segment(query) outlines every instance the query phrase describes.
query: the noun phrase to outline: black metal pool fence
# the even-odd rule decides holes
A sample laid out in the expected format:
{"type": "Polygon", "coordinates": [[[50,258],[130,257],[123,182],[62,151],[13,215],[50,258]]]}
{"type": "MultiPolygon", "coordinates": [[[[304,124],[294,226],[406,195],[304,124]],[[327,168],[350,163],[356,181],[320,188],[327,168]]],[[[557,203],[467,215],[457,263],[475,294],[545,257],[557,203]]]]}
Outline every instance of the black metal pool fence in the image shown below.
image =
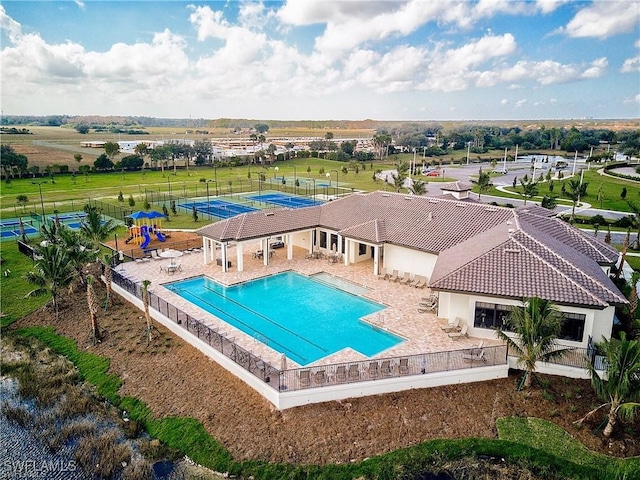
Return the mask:
{"type": "MultiPolygon", "coordinates": [[[[363,361],[287,369],[281,369],[282,365],[273,366],[259,356],[237,344],[233,338],[215,328],[210,327],[153,293],[149,291],[149,306],[180,326],[273,388],[279,391],[294,391],[308,388],[361,382],[448,371],[464,370],[481,367],[503,365],[507,363],[507,345],[483,347],[483,356],[470,355],[470,349],[456,350],[386,358],[379,358],[363,361]]],[[[116,269],[112,269],[112,281],[138,299],[142,299],[142,286],[123,275],[116,269]]]]}

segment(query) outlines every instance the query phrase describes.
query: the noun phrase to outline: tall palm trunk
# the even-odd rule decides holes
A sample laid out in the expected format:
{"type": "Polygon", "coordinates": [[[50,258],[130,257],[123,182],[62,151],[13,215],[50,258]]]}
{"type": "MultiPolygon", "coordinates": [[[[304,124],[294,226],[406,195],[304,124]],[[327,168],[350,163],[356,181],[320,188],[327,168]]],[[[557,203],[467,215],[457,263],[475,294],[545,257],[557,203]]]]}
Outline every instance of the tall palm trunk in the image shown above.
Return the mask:
{"type": "Polygon", "coordinates": [[[103,264],[105,265],[104,276],[105,276],[106,294],[106,299],[104,308],[105,312],[110,305],[111,307],[112,278],[112,273],[111,266],[109,261],[105,261],[103,264]]]}
{"type": "Polygon", "coordinates": [[[100,335],[99,332],[99,328],[97,319],[97,315],[99,308],[96,298],[95,293],[93,286],[94,281],[94,277],[90,275],[87,279],[86,285],[87,301],[91,322],[92,334],[92,342],[95,346],[99,340],[100,335]]]}
{"type": "Polygon", "coordinates": [[[608,419],[607,425],[603,431],[604,438],[610,438],[617,423],[617,412],[619,407],[619,403],[615,397],[611,403],[608,419]]]}

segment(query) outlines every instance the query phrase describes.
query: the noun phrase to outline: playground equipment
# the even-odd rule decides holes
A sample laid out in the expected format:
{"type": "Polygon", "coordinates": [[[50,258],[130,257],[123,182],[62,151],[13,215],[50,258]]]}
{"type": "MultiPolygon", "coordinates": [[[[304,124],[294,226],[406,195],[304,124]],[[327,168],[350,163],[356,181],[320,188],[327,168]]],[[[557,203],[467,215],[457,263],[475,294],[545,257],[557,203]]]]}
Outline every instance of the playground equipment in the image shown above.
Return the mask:
{"type": "Polygon", "coordinates": [[[128,216],[133,219],[135,224],[129,228],[129,236],[125,241],[127,244],[132,242],[144,249],[147,247],[152,240],[151,235],[155,234],[157,239],[162,242],[166,241],[166,237],[161,233],[161,220],[164,216],[163,214],[155,211],[146,212],[142,211],[137,211],[128,216]]]}

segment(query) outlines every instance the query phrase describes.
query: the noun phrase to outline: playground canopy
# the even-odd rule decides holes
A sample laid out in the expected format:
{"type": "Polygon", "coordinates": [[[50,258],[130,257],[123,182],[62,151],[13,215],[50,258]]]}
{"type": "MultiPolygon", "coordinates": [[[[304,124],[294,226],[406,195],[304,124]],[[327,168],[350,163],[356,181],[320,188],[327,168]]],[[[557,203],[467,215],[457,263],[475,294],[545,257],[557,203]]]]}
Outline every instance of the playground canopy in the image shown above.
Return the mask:
{"type": "Polygon", "coordinates": [[[135,220],[146,219],[164,218],[164,214],[161,213],[156,211],[151,211],[147,212],[143,211],[137,211],[127,216],[135,220]]]}

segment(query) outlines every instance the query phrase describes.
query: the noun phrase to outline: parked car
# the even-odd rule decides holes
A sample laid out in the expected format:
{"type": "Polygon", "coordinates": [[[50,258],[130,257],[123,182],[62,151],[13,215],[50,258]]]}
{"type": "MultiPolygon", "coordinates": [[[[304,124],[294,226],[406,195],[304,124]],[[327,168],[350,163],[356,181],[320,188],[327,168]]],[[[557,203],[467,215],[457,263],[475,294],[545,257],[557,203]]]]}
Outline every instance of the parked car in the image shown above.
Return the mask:
{"type": "Polygon", "coordinates": [[[440,172],[436,170],[433,170],[426,173],[426,176],[431,177],[436,177],[440,176],[440,172]]]}

